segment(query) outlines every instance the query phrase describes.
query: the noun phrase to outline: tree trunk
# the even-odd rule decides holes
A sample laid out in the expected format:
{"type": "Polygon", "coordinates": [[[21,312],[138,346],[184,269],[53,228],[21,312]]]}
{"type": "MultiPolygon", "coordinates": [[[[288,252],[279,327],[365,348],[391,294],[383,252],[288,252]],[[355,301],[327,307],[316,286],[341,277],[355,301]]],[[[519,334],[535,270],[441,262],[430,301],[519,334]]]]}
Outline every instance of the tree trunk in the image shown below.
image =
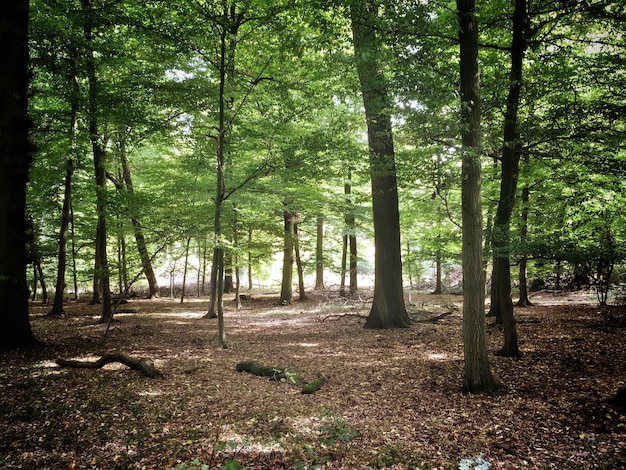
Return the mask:
{"type": "Polygon", "coordinates": [[[462,257],[463,279],[463,327],[464,349],[464,389],[471,393],[492,393],[497,386],[490,370],[486,343],[484,309],[484,287],[482,271],[482,228],[481,173],[480,88],[478,60],[478,33],[474,0],[456,0],[459,24],[460,60],[460,80],[462,147],[462,257]]]}
{"type": "Polygon", "coordinates": [[[295,236],[296,213],[291,211],[284,211],[284,234],[283,257],[283,264],[280,301],[281,305],[290,305],[293,301],[293,291],[292,287],[293,281],[294,242],[295,236]]]}
{"type": "Polygon", "coordinates": [[[234,265],[235,283],[234,289],[235,295],[235,303],[238,310],[242,308],[240,293],[240,279],[239,256],[239,213],[237,209],[233,209],[233,220],[232,224],[233,234],[233,243],[234,247],[233,254],[234,265]]]}
{"type": "Polygon", "coordinates": [[[73,61],[72,66],[72,72],[69,80],[71,89],[70,105],[71,104],[70,118],[69,137],[72,155],[66,159],[66,169],[64,191],[64,197],[61,218],[61,224],[59,236],[59,243],[57,273],[54,302],[51,311],[47,314],[52,316],[65,314],[64,307],[64,294],[66,286],[65,280],[67,265],[67,255],[69,228],[71,216],[72,198],[72,181],[74,170],[74,163],[73,156],[77,151],[77,119],[79,108],[78,97],[79,99],[79,85],[76,76],[75,64],[73,61]]]}
{"type": "Polygon", "coordinates": [[[382,328],[409,327],[410,321],[405,305],[402,281],[402,267],[400,237],[400,226],[394,148],[390,113],[391,103],[387,90],[387,85],[378,60],[380,41],[376,34],[376,22],[378,2],[370,0],[362,2],[351,2],[351,20],[357,69],[360,82],[367,121],[375,244],[375,282],[372,306],[365,325],[366,328],[382,328]]]}
{"type": "Polygon", "coordinates": [[[86,56],[86,65],[88,84],[88,102],[87,106],[89,134],[93,152],[95,177],[96,182],[97,216],[96,249],[97,267],[96,278],[99,282],[100,292],[102,299],[101,323],[106,323],[110,321],[112,316],[110,293],[109,269],[107,256],[106,195],[106,176],[104,143],[98,129],[99,103],[97,78],[96,73],[95,54],[92,49],[92,30],[93,14],[91,0],[82,0],[83,13],[84,19],[83,31],[87,49],[86,56]]]}
{"type": "Polygon", "coordinates": [[[342,237],[342,248],[341,267],[341,271],[340,288],[339,295],[343,297],[346,295],[345,289],[345,285],[347,269],[347,262],[348,240],[348,235],[344,234],[342,237]]]}
{"type": "MultiPolygon", "coordinates": [[[[519,287],[520,295],[517,304],[519,307],[533,306],[529,299],[527,280],[527,257],[524,253],[520,259],[519,268],[519,287]]],[[[527,182],[522,189],[521,200],[522,205],[521,210],[520,241],[523,248],[527,242],[528,234],[528,208],[530,192],[528,184],[527,182]]],[[[525,154],[524,161],[524,167],[528,166],[529,157],[525,154]]]]}
{"type": "Polygon", "coordinates": [[[224,293],[231,293],[234,291],[233,278],[233,262],[231,249],[225,252],[224,258],[225,256],[224,262],[225,266],[224,287],[224,293]]]}
{"type": "Polygon", "coordinates": [[[493,271],[492,280],[497,279],[492,285],[492,302],[491,309],[496,318],[501,318],[504,329],[504,345],[498,354],[508,357],[519,356],[516,327],[513,312],[513,304],[511,296],[510,249],[510,225],[515,199],[519,169],[520,149],[520,140],[518,128],[518,113],[522,80],[523,57],[526,48],[525,33],[527,21],[526,0],[515,0],[515,7],[513,17],[513,35],[511,51],[511,63],[508,98],[505,112],[500,193],[494,224],[492,240],[493,248],[493,271]]]}
{"type": "Polygon", "coordinates": [[[126,153],[125,138],[124,131],[122,131],[120,137],[120,159],[122,167],[122,173],[126,191],[129,197],[129,213],[134,232],[135,240],[142,264],[142,268],[148,282],[149,288],[149,297],[154,298],[158,297],[159,293],[158,283],[153,268],[151,258],[148,251],[142,226],[134,199],[134,188],[129,165],[126,153]]]}
{"type": "Polygon", "coordinates": [[[324,261],[323,246],[324,224],[324,218],[322,215],[318,215],[317,219],[316,232],[316,273],[315,290],[322,290],[325,288],[324,281],[324,261]]]}
{"type": "Polygon", "coordinates": [[[183,270],[183,279],[182,286],[180,303],[182,304],[184,301],[186,291],[187,275],[188,267],[189,249],[191,238],[192,237],[188,237],[187,239],[185,251],[185,258],[183,270]]]}
{"type": "Polygon", "coordinates": [[[27,112],[27,99],[29,79],[28,64],[28,16],[29,2],[25,0],[14,0],[3,3],[0,19],[0,86],[0,159],[0,254],[0,351],[4,351],[36,343],[30,326],[28,304],[29,291],[26,273],[28,262],[27,250],[26,195],[29,168],[32,160],[31,149],[28,136],[30,123],[27,112]]]}
{"type": "Polygon", "coordinates": [[[303,265],[302,260],[300,254],[300,249],[298,232],[297,227],[297,221],[294,227],[294,251],[297,270],[298,277],[299,297],[298,301],[302,301],[306,300],[306,296],[304,280],[303,269],[303,265]]]}
{"type": "Polygon", "coordinates": [[[211,267],[210,277],[209,296],[210,297],[208,310],[206,316],[208,318],[217,318],[217,310],[216,306],[217,298],[217,286],[218,264],[218,251],[216,245],[213,250],[212,262],[211,267]]]}
{"type": "Polygon", "coordinates": [[[252,252],[251,248],[252,246],[253,230],[251,224],[248,228],[248,261],[247,263],[248,267],[247,271],[248,277],[248,288],[250,291],[253,287],[252,264],[252,252]]]}
{"type": "Polygon", "coordinates": [[[76,263],[77,253],[75,241],[75,229],[74,218],[73,205],[70,201],[70,212],[71,234],[71,241],[72,263],[72,274],[74,293],[74,300],[77,301],[79,300],[78,287],[77,270],[76,263]]]}
{"type": "Polygon", "coordinates": [[[440,234],[437,237],[437,247],[435,256],[436,272],[436,285],[433,294],[442,294],[443,290],[442,283],[442,258],[440,244],[440,234]]]}

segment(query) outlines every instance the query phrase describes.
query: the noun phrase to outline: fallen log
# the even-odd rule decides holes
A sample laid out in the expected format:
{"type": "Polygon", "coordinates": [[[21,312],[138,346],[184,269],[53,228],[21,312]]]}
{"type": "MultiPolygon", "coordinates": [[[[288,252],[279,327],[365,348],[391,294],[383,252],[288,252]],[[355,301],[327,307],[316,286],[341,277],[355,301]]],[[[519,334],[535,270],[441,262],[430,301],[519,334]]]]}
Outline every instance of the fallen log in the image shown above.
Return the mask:
{"type": "Polygon", "coordinates": [[[267,377],[271,380],[276,381],[286,381],[288,380],[294,383],[298,382],[298,377],[296,373],[288,371],[286,368],[273,366],[264,366],[255,361],[241,361],[236,366],[236,370],[239,372],[247,372],[258,376],[267,377]]]}
{"type": "Polygon", "coordinates": [[[59,358],[55,361],[60,367],[83,368],[98,369],[109,363],[118,362],[123,364],[134,370],[138,371],[144,375],[151,378],[163,376],[161,372],[157,370],[152,359],[148,358],[134,358],[123,352],[111,352],[103,354],[101,358],[94,362],[73,360],[59,358]]]}
{"type": "Polygon", "coordinates": [[[326,381],[325,377],[322,376],[308,383],[302,388],[301,393],[304,394],[315,394],[321,387],[325,382],[326,381]]]}

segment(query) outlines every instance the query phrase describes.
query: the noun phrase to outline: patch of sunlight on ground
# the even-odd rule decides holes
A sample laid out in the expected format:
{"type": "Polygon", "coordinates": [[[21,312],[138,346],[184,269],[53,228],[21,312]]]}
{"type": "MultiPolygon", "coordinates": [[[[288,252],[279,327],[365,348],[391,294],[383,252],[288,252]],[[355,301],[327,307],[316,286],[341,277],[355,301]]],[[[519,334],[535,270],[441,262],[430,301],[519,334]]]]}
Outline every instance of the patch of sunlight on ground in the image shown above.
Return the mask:
{"type": "Polygon", "coordinates": [[[428,359],[432,361],[444,361],[448,359],[448,355],[444,353],[431,353],[428,355],[428,359]]]}
{"type": "Polygon", "coordinates": [[[459,355],[439,352],[432,352],[427,355],[428,360],[436,362],[439,362],[453,360],[458,360],[462,358],[459,355]]]}
{"type": "Polygon", "coordinates": [[[32,375],[32,377],[38,377],[50,375],[56,375],[65,374],[67,371],[54,362],[48,360],[44,360],[33,365],[36,370],[32,375]]]}
{"type": "Polygon", "coordinates": [[[154,397],[158,396],[163,395],[163,392],[161,391],[140,391],[138,394],[141,396],[147,396],[154,397]]]}
{"type": "Polygon", "coordinates": [[[283,452],[284,450],[281,445],[275,442],[262,443],[237,433],[232,429],[230,425],[224,425],[219,435],[219,441],[226,443],[226,447],[238,452],[255,453],[283,452]]]}

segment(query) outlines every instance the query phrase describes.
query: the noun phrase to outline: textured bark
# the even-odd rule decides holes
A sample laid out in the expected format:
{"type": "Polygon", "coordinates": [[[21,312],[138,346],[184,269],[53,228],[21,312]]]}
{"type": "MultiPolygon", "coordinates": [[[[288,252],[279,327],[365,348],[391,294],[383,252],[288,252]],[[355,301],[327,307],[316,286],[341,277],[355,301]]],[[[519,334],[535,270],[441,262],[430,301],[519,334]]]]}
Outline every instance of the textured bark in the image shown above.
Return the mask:
{"type": "Polygon", "coordinates": [[[382,328],[409,327],[410,321],[405,306],[402,279],[402,267],[400,237],[400,227],[394,149],[390,111],[392,107],[385,78],[380,66],[378,58],[381,46],[375,27],[378,5],[376,1],[351,2],[351,20],[356,61],[367,121],[375,244],[375,285],[371,311],[365,324],[366,328],[382,328]]]}
{"type": "Polygon", "coordinates": [[[134,188],[130,168],[126,154],[125,143],[123,136],[120,143],[120,158],[125,188],[130,200],[129,213],[134,232],[135,240],[142,264],[142,268],[148,282],[149,288],[149,294],[150,298],[158,297],[159,293],[158,283],[156,278],[147,246],[143,229],[140,219],[133,201],[134,197],[134,188]]]}
{"type": "Polygon", "coordinates": [[[474,0],[456,0],[459,19],[461,111],[463,152],[462,159],[462,256],[463,278],[463,327],[464,349],[464,389],[471,393],[492,393],[497,386],[490,370],[486,343],[484,309],[484,287],[482,271],[482,224],[481,179],[480,86],[478,60],[478,35],[474,0]]]}
{"type": "Polygon", "coordinates": [[[346,209],[344,218],[345,222],[345,229],[346,233],[343,237],[342,264],[342,273],[341,280],[340,295],[345,296],[345,283],[346,271],[349,275],[349,290],[348,292],[350,296],[355,295],[358,289],[357,276],[358,261],[357,256],[357,250],[356,227],[353,203],[352,194],[352,172],[348,169],[347,180],[344,184],[344,193],[348,207],[346,209]]]}
{"type": "Polygon", "coordinates": [[[526,0],[515,0],[515,7],[513,17],[513,36],[511,50],[511,66],[509,80],[509,88],[505,113],[500,194],[494,222],[492,238],[493,264],[492,289],[491,315],[501,320],[504,330],[504,344],[499,354],[509,357],[519,356],[518,342],[511,295],[510,250],[510,223],[515,200],[519,170],[520,148],[520,138],[518,128],[518,113],[522,80],[522,70],[524,53],[526,48],[525,33],[527,23],[526,0]]]}
{"type": "Polygon", "coordinates": [[[283,305],[290,305],[293,301],[293,293],[292,289],[293,279],[294,249],[296,214],[296,212],[286,211],[284,213],[284,227],[283,262],[280,302],[283,305]]]}
{"type": "Polygon", "coordinates": [[[324,263],[323,246],[324,224],[324,218],[322,215],[318,215],[317,219],[316,232],[316,273],[315,290],[321,290],[325,288],[324,281],[324,263]]]}
{"type": "Polygon", "coordinates": [[[47,315],[64,315],[63,300],[65,289],[65,273],[67,266],[67,242],[69,233],[70,219],[70,208],[72,204],[72,176],[74,173],[74,161],[69,157],[65,164],[65,187],[63,193],[63,207],[61,211],[61,228],[59,231],[59,249],[57,269],[57,276],[56,287],[54,291],[54,300],[51,311],[47,315]]]}
{"type": "Polygon", "coordinates": [[[91,0],[82,0],[84,20],[83,30],[86,47],[86,65],[88,84],[88,102],[87,107],[89,135],[92,147],[96,185],[97,213],[96,248],[96,266],[95,279],[99,284],[102,301],[101,322],[105,323],[109,322],[113,314],[110,299],[109,270],[107,254],[106,183],[106,175],[104,143],[98,128],[99,107],[98,84],[96,70],[95,55],[92,49],[93,27],[93,14],[91,0]]]}
{"type": "MultiPolygon", "coordinates": [[[[66,160],[66,169],[64,189],[64,197],[61,218],[61,223],[59,237],[59,243],[57,273],[54,302],[51,310],[47,315],[64,315],[64,294],[66,286],[65,280],[67,264],[67,255],[69,231],[69,227],[71,219],[72,195],[72,184],[74,169],[74,164],[73,155],[66,160]]],[[[72,155],[77,152],[76,132],[79,107],[78,99],[79,95],[79,85],[76,77],[75,64],[72,62],[72,72],[69,80],[71,89],[70,108],[70,123],[68,136],[70,141],[72,155]]]]}
{"type": "Polygon", "coordinates": [[[28,135],[30,124],[27,113],[27,98],[29,78],[28,69],[28,46],[27,39],[29,2],[25,0],[13,0],[2,3],[2,10],[0,17],[0,109],[0,182],[0,265],[0,351],[37,343],[30,328],[28,305],[29,290],[26,275],[28,260],[26,246],[27,241],[26,206],[26,187],[28,180],[28,172],[32,159],[28,135]]]}
{"type": "MultiPolygon", "coordinates": [[[[532,304],[529,298],[527,279],[527,256],[523,254],[519,264],[519,299],[516,305],[521,307],[532,306],[532,304]]],[[[522,205],[521,212],[520,240],[523,247],[527,241],[528,235],[528,208],[530,193],[528,184],[525,184],[522,189],[521,200],[522,205]]],[[[524,167],[528,166],[528,154],[524,158],[524,167]]]]}

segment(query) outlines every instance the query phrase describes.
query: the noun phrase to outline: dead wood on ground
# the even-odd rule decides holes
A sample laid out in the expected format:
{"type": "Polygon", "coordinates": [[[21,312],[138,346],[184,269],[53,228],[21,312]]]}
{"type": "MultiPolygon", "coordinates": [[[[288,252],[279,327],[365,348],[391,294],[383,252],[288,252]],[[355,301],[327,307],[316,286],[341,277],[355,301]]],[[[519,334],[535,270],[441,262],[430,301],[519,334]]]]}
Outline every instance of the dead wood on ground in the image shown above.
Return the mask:
{"type": "Polygon", "coordinates": [[[73,360],[59,358],[55,361],[61,367],[84,368],[98,369],[109,363],[118,362],[123,364],[134,370],[136,370],[148,377],[162,377],[162,373],[157,370],[152,359],[148,358],[134,358],[123,352],[112,352],[103,354],[101,358],[94,362],[73,360]]]}

